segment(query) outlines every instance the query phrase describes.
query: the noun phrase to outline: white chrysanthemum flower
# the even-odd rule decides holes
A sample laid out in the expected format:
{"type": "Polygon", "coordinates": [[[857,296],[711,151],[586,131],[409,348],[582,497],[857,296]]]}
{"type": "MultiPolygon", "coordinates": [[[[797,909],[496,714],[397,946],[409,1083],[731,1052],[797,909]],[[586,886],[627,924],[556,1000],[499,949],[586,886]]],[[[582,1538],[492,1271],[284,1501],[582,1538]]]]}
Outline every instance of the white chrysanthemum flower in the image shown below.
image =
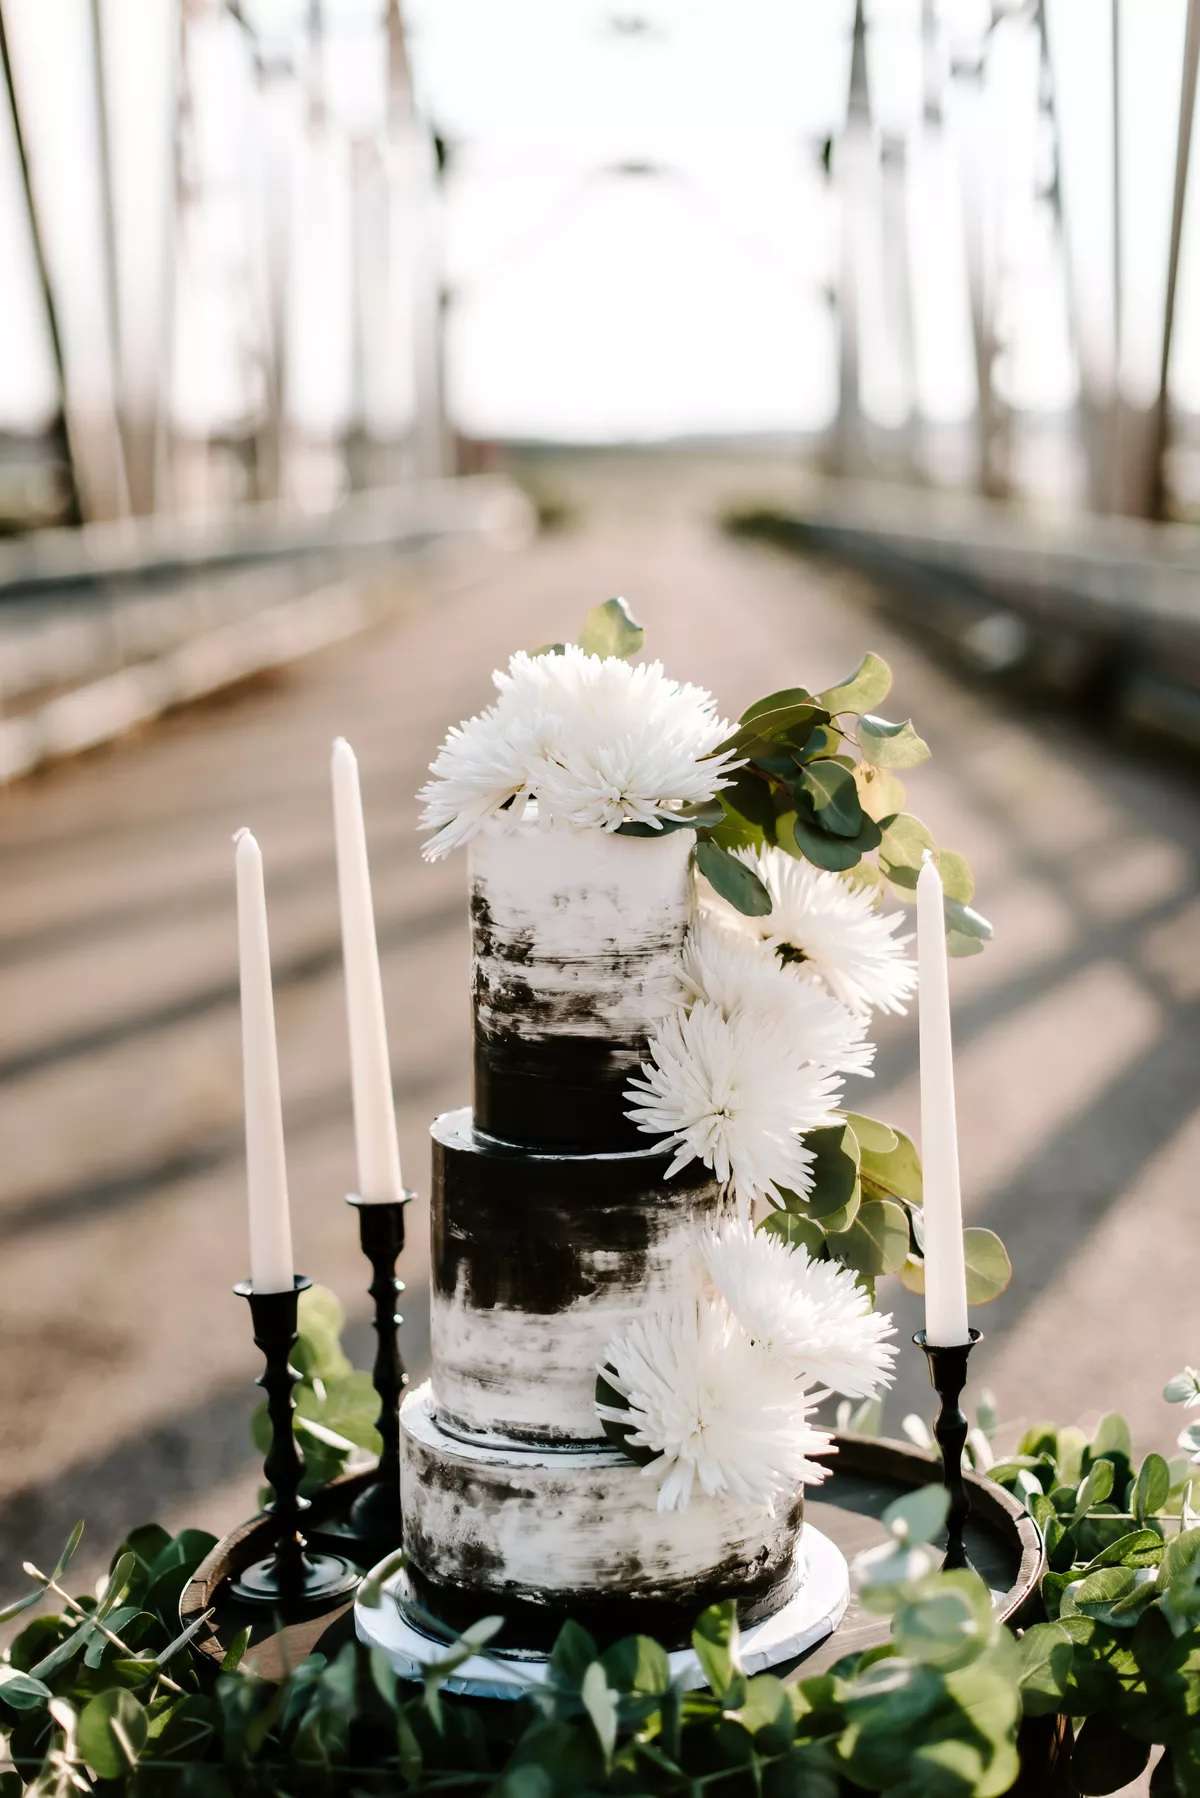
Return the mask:
{"type": "Polygon", "coordinates": [[[561,741],[554,752],[540,758],[530,773],[530,783],[548,820],[577,827],[614,830],[626,822],[645,823],[658,830],[686,804],[703,803],[725,782],[712,774],[714,764],[702,763],[686,742],[666,736],[648,722],[637,729],[611,739],[599,724],[588,732],[572,731],[570,742],[561,741]]]}
{"type": "Polygon", "coordinates": [[[666,1178],[697,1157],[746,1204],[764,1197],[781,1204],[780,1187],[803,1195],[810,1191],[812,1155],[800,1139],[804,1132],[833,1123],[841,1085],[834,1072],[799,1062],[780,1022],[737,1010],[727,1018],[717,1006],[701,1000],[688,1011],[676,1010],[662,1021],[649,1041],[650,1060],[642,1064],[642,1080],[633,1079],[625,1094],[631,1108],[627,1114],[643,1132],[666,1138],[663,1146],[676,1150],[666,1178]]]}
{"type": "Polygon", "coordinates": [[[431,859],[470,839],[484,821],[515,798],[536,797],[542,822],[614,830],[627,821],[659,827],[686,805],[708,801],[726,783],[732,757],[705,759],[729,731],[706,690],[669,680],[659,662],[633,666],[618,658],[600,658],[569,645],[563,653],[532,656],[520,651],[493,677],[499,696],[495,705],[451,731],[430,769],[434,777],[422,790],[423,826],[439,832],[424,851],[431,859]]]}
{"type": "Polygon", "coordinates": [[[707,999],[727,1017],[740,1007],[759,1018],[779,1020],[797,1058],[840,1072],[870,1076],[876,1046],[866,1039],[867,1018],[838,1002],[823,986],[802,974],[796,966],[785,964],[771,947],[707,914],[690,926],[682,957],[680,980],[687,1000],[707,999]]]}
{"type": "Polygon", "coordinates": [[[819,1483],[829,1471],[811,1458],[830,1451],[833,1439],[810,1421],[811,1410],[822,1395],[805,1394],[786,1367],[752,1344],[724,1306],[684,1301],[656,1316],[636,1320],[607,1347],[600,1371],[626,1401],[629,1409],[598,1405],[600,1418],[631,1428],[630,1443],[655,1452],[642,1471],[659,1482],[658,1510],[685,1509],[697,1486],[706,1497],[727,1494],[770,1510],[793,1497],[802,1483],[819,1483]]]}
{"type": "Polygon", "coordinates": [[[554,722],[541,713],[515,718],[496,705],[450,730],[430,768],[433,778],[417,794],[423,806],[421,826],[437,832],[422,849],[425,859],[437,860],[475,835],[486,820],[510,804],[519,817],[529,794],[529,776],[554,722]]]}
{"type": "Polygon", "coordinates": [[[774,847],[734,852],[759,876],[771,896],[772,910],[766,917],[736,921],[781,950],[803,958],[796,966],[819,978],[837,1000],[856,1011],[903,1012],[916,986],[916,964],[902,953],[912,937],[896,935],[905,921],[903,912],[881,913],[873,890],[851,887],[837,875],[797,859],[774,847]]]}
{"type": "Polygon", "coordinates": [[[850,1398],[873,1398],[892,1381],[896,1349],[885,1339],[895,1334],[891,1315],[877,1313],[850,1270],[832,1261],[816,1261],[769,1232],[756,1231],[749,1220],[733,1218],[702,1235],[701,1254],[710,1278],[741,1326],[757,1345],[784,1361],[795,1377],[806,1383],[818,1383],[850,1398]]]}

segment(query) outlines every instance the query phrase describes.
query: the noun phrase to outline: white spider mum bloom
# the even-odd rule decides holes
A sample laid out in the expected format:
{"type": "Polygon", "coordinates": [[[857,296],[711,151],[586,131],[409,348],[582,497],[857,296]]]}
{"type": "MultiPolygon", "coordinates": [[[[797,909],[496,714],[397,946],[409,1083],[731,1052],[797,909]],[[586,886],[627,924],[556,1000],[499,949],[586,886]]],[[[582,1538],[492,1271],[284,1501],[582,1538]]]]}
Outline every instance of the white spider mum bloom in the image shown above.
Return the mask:
{"type": "Polygon", "coordinates": [[[522,814],[529,789],[530,771],[554,727],[551,718],[537,712],[520,718],[495,705],[450,730],[429,769],[433,777],[417,794],[422,804],[421,827],[436,832],[421,852],[427,860],[439,859],[474,836],[485,821],[511,802],[516,816],[522,814]]]}
{"type": "Polygon", "coordinates": [[[523,693],[558,717],[560,729],[530,776],[546,819],[578,827],[614,830],[623,823],[636,821],[658,829],[684,805],[707,802],[725,783],[732,757],[702,760],[730,731],[706,690],[669,680],[659,662],[633,666],[617,658],[598,658],[570,646],[563,655],[513,658],[508,676],[500,676],[501,690],[507,699],[523,693]]]}
{"type": "Polygon", "coordinates": [[[787,1035],[795,1057],[840,1072],[871,1076],[875,1045],[867,1040],[867,1017],[836,1001],[824,987],[803,975],[796,966],[785,964],[771,947],[707,913],[690,927],[682,956],[680,979],[686,1001],[709,1000],[728,1018],[740,1007],[760,1018],[776,1018],[787,1035]]]}
{"type": "Polygon", "coordinates": [[[798,966],[818,977],[838,1001],[856,1011],[880,1010],[901,1013],[916,987],[916,964],[902,953],[912,937],[896,935],[905,921],[903,912],[881,913],[873,890],[851,887],[836,874],[817,868],[775,847],[734,852],[760,877],[772,898],[772,912],[763,918],[745,920],[759,936],[803,958],[798,966]]]}
{"type": "Polygon", "coordinates": [[[597,1405],[600,1418],[630,1428],[630,1443],[655,1454],[642,1471],[659,1482],[658,1510],[685,1509],[697,1489],[708,1498],[727,1494],[770,1511],[794,1497],[802,1483],[819,1483],[828,1471],[811,1458],[831,1449],[831,1436],[811,1423],[811,1409],[823,1395],[804,1394],[788,1368],[751,1343],[724,1305],[686,1301],[654,1316],[636,1320],[609,1344],[600,1371],[625,1400],[629,1409],[597,1405]]]}
{"type": "Polygon", "coordinates": [[[650,1057],[625,1092],[629,1116],[643,1132],[665,1138],[664,1146],[676,1150],[666,1178],[697,1157],[747,1205],[762,1197],[781,1204],[780,1186],[802,1195],[810,1191],[812,1154],[799,1139],[806,1131],[832,1124],[841,1086],[834,1072],[799,1062],[779,1020],[736,1010],[727,1018],[715,1004],[701,1000],[688,1011],[675,1010],[660,1022],[649,1042],[650,1057]]]}
{"type": "Polygon", "coordinates": [[[896,1349],[887,1339],[896,1333],[890,1315],[877,1313],[851,1271],[833,1261],[812,1261],[802,1248],[792,1247],[771,1233],[756,1231],[749,1220],[731,1218],[701,1236],[701,1255],[710,1278],[744,1331],[758,1345],[782,1360],[802,1383],[818,1383],[850,1398],[873,1398],[892,1381],[896,1349]]]}

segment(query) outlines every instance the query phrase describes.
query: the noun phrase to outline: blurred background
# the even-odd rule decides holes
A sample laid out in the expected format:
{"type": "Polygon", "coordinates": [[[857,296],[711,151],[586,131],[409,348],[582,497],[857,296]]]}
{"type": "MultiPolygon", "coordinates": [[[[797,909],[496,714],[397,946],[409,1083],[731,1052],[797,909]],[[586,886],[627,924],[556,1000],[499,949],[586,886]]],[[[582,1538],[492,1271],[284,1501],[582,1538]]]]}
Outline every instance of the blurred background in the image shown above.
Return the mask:
{"type": "MultiPolygon", "coordinates": [[[[293,1209],[300,1264],[339,1292],[364,1357],[367,1278],[343,1195],[355,1178],[327,774],[330,739],[347,734],[362,766],[407,1179],[427,1192],[427,1120],[466,1096],[469,1034],[463,862],[420,863],[412,795],[446,726],[485,702],[489,670],[515,648],[570,634],[592,603],[623,591],[672,673],[710,685],[729,715],[780,684],[828,685],[874,647],[894,664],[897,715],[912,713],[935,753],[911,793],[939,840],[969,855],[997,941],[953,974],[967,1210],[1006,1238],[1017,1270],[977,1360],[1005,1425],[1126,1408],[1144,1446],[1168,1447],[1178,1425],[1160,1386],[1197,1349],[1192,1217],[1200,1091],[1200,173],[1192,169],[1200,0],[738,0],[159,0],[0,0],[0,1078],[5,1120],[0,1196],[0,1587],[87,1514],[95,1550],[146,1517],[223,1529],[252,1509],[257,1469],[247,1430],[257,1363],[232,1285],[246,1263],[231,832],[251,824],[266,856],[293,1209]]],[[[916,1128],[918,1063],[914,1019],[889,1021],[864,1109],[916,1128]]],[[[407,1354],[424,1371],[426,1216],[411,1212],[407,1354]]],[[[921,1368],[907,1365],[888,1421],[928,1404],[921,1368]]],[[[893,1292],[902,1332],[919,1322],[912,1299],[893,1292]]]]}

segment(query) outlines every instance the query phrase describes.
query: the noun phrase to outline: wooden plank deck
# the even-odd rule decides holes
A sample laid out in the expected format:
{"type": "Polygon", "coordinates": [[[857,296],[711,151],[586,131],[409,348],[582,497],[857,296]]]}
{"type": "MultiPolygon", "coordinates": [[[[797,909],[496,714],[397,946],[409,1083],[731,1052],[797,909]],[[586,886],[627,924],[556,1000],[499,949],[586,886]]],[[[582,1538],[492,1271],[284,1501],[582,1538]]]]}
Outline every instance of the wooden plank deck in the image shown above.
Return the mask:
{"type": "MultiPolygon", "coordinates": [[[[468,1091],[468,1028],[463,865],[420,862],[412,794],[445,726],[486,700],[488,671],[513,647],[563,635],[598,597],[625,590],[672,672],[713,685],[727,711],[796,678],[818,686],[846,671],[869,644],[894,662],[897,708],[915,714],[936,755],[913,783],[914,806],[973,861],[998,942],[954,974],[964,1174],[972,1217],[1002,1229],[1018,1267],[1013,1293],[978,1319],[988,1336],[975,1368],[996,1390],[1004,1419],[1093,1415],[1107,1401],[1128,1408],[1147,1443],[1163,1444],[1181,1421],[1158,1397],[1163,1380],[1198,1350],[1193,1172],[1200,1150],[1200,800],[1189,781],[962,688],[872,609],[865,581],[721,538],[711,521],[732,490],[721,475],[645,462],[594,466],[580,488],[583,526],[534,544],[471,585],[430,574],[417,602],[381,632],[0,795],[0,1062],[5,1148],[0,1186],[0,1590],[11,1589],[20,1557],[50,1555],[76,1515],[89,1515],[95,1546],[149,1515],[225,1528],[250,1508],[256,1472],[246,1433],[257,1367],[232,1282],[245,1272],[245,1241],[231,832],[252,824],[266,855],[297,1252],[304,1268],[342,1293],[363,1340],[363,1269],[343,1200],[353,1161],[327,766],[332,736],[346,733],[362,761],[407,1178],[427,1191],[426,1122],[468,1091]]],[[[883,1032],[878,1078],[858,1103],[913,1127],[917,1111],[916,1025],[897,1019],[883,1032]]],[[[424,1218],[412,1213],[410,1356],[423,1364],[424,1218]]],[[[890,1421],[927,1398],[913,1350],[890,1421]]],[[[897,1295],[903,1330],[917,1322],[913,1300],[897,1295]]]]}

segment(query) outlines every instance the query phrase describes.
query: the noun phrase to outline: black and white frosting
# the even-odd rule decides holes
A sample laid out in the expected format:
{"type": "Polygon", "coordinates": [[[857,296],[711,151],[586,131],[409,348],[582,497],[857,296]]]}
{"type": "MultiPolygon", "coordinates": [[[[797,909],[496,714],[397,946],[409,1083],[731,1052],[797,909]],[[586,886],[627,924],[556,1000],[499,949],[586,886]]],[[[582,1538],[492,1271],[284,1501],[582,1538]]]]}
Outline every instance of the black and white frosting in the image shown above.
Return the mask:
{"type": "Polygon", "coordinates": [[[716,1221],[720,1188],[699,1162],[664,1184],[669,1155],[650,1147],[629,1153],[576,1155],[535,1152],[500,1143],[473,1129],[470,1110],[440,1116],[433,1125],[431,1329],[439,1422],[466,1442],[568,1445],[603,1438],[594,1403],[595,1374],[613,1337],[647,1307],[663,1303],[678,1285],[679,1268],[693,1249],[697,1223],[716,1221]]]}
{"type": "Polygon", "coordinates": [[[404,1536],[411,1587],[420,1604],[457,1629],[487,1614],[503,1614],[508,1622],[499,1647],[548,1648],[568,1615],[605,1641],[632,1633],[651,1634],[673,1647],[685,1643],[697,1615],[707,1604],[734,1597],[744,1625],[770,1614],[794,1594],[803,1572],[797,1544],[803,1502],[797,1498],[790,1514],[769,1516],[758,1506],[727,1496],[695,1502],[682,1513],[657,1509],[657,1487],[636,1464],[612,1448],[579,1448],[571,1452],[469,1447],[449,1437],[438,1421],[435,1382],[408,1396],[401,1413],[405,1439],[404,1536]]]}
{"type": "Polygon", "coordinates": [[[690,911],[689,856],[694,836],[685,830],[647,838],[539,824],[532,807],[521,820],[490,819],[471,843],[469,853],[475,1041],[475,1122],[480,1131],[527,1146],[607,1151],[644,1142],[625,1114],[624,1088],[645,1054],[648,1035],[679,997],[678,968],[690,911]]]}
{"type": "Polygon", "coordinates": [[[433,1124],[432,1379],[402,1406],[404,1544],[413,1596],[454,1628],[498,1611],[509,1623],[501,1647],[545,1648],[569,1615],[606,1640],[637,1630],[682,1643],[703,1606],[732,1595],[746,1623],[770,1614],[792,1595],[803,1571],[798,1552],[802,1500],[771,1510],[765,1500],[696,1492],[684,1511],[661,1510],[657,1481],[603,1439],[593,1393],[607,1344],[634,1319],[666,1306],[687,1278],[698,1222],[716,1219],[719,1188],[699,1161],[665,1181],[669,1157],[631,1129],[622,1094],[655,1026],[680,999],[679,962],[690,909],[690,831],[643,838],[500,818],[485,825],[470,847],[476,1060],[475,1109],[448,1113],[433,1124]]]}

